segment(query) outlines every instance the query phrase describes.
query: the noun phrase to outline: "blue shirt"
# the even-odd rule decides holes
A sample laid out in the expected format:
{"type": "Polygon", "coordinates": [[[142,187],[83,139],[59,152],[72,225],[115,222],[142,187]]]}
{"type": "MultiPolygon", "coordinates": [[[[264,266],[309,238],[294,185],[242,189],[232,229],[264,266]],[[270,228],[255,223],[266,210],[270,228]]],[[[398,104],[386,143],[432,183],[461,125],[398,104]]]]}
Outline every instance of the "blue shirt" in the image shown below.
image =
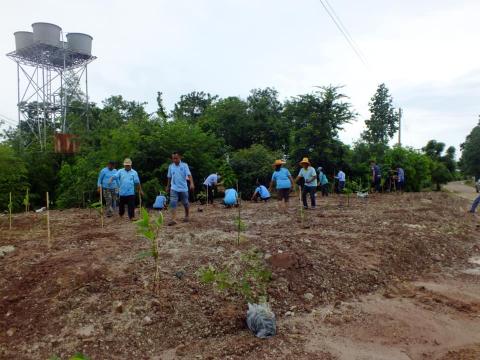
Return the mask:
{"type": "Polygon", "coordinates": [[[306,170],[302,167],[299,172],[298,176],[303,177],[305,181],[305,186],[314,187],[318,186],[317,185],[317,180],[316,175],[317,175],[315,170],[313,167],[309,166],[306,170]],[[315,177],[315,179],[311,181],[309,180],[313,177],[315,177]]]}
{"type": "Polygon", "coordinates": [[[237,201],[237,192],[235,189],[231,188],[225,190],[224,204],[227,205],[235,205],[237,201]]]}
{"type": "Polygon", "coordinates": [[[119,187],[119,182],[115,179],[111,182],[110,183],[110,179],[116,175],[117,171],[118,170],[114,169],[110,170],[107,166],[100,171],[97,183],[97,186],[106,189],[115,189],[119,187]]]}
{"type": "Polygon", "coordinates": [[[319,175],[319,180],[321,185],[325,185],[329,183],[326,175],[322,172],[320,172],[319,175]]]}
{"type": "Polygon", "coordinates": [[[259,194],[260,198],[265,199],[270,197],[270,194],[268,190],[264,185],[259,185],[261,186],[257,187],[255,191],[259,194]]]}
{"type": "Polygon", "coordinates": [[[336,178],[337,178],[339,182],[345,182],[345,177],[346,179],[345,173],[343,171],[339,171],[337,174],[336,178]]]}
{"type": "Polygon", "coordinates": [[[272,181],[275,181],[276,187],[276,189],[290,189],[292,184],[289,178],[291,175],[288,169],[287,169],[283,167],[278,170],[280,171],[274,171],[273,175],[272,176],[272,181]]]}
{"type": "Polygon", "coordinates": [[[374,178],[381,178],[381,174],[380,167],[378,165],[374,165],[373,168],[374,178]]]}
{"type": "Polygon", "coordinates": [[[187,164],[180,161],[179,166],[173,163],[169,165],[167,177],[170,178],[171,190],[178,192],[188,192],[187,177],[191,175],[189,168],[187,164]]]}
{"type": "Polygon", "coordinates": [[[166,197],[164,195],[160,195],[158,196],[157,196],[154,205],[153,203],[153,208],[157,209],[161,209],[165,207],[166,203],[166,197]]]}
{"type": "Polygon", "coordinates": [[[397,172],[398,177],[398,181],[401,182],[405,181],[405,176],[404,169],[402,168],[398,168],[398,174],[397,172]]]}
{"type": "Polygon", "coordinates": [[[206,179],[203,184],[206,186],[212,187],[216,185],[218,181],[218,175],[216,174],[210,174],[206,179]]]}
{"type": "Polygon", "coordinates": [[[128,171],[124,169],[120,169],[113,178],[113,179],[118,181],[120,190],[119,191],[119,196],[128,196],[135,195],[135,185],[140,184],[140,180],[136,171],[132,169],[128,171]]]}

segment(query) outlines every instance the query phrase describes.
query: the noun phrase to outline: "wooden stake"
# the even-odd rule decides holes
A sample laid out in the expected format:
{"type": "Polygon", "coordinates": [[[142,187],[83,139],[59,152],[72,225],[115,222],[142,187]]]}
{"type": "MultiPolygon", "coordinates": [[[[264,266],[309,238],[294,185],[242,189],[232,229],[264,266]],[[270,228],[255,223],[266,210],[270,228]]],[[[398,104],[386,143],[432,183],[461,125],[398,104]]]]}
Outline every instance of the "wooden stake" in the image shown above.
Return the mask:
{"type": "Polygon", "coordinates": [[[101,220],[101,224],[102,230],[104,227],[104,219],[103,202],[103,187],[100,187],[100,210],[101,220]]]}
{"type": "Polygon", "coordinates": [[[10,191],[9,196],[9,230],[13,229],[12,228],[12,194],[10,191]]]}
{"type": "Polygon", "coordinates": [[[241,245],[240,244],[240,240],[241,226],[242,225],[241,220],[241,210],[240,201],[238,181],[236,182],[237,194],[238,213],[238,221],[237,242],[237,246],[241,245]]]}
{"type": "Polygon", "coordinates": [[[51,234],[50,225],[49,206],[49,192],[46,192],[46,205],[47,211],[46,215],[47,221],[47,243],[49,250],[51,246],[51,234]]]}

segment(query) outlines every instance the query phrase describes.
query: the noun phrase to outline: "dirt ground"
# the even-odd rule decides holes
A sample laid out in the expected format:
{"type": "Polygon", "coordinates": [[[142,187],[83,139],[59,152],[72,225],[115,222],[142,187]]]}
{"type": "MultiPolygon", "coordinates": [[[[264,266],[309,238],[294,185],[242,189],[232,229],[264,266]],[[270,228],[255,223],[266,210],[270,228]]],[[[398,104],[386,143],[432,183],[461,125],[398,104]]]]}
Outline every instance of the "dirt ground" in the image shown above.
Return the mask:
{"type": "Polygon", "coordinates": [[[444,186],[444,189],[448,191],[453,193],[458,196],[468,200],[474,200],[479,194],[475,192],[475,187],[470,185],[466,185],[464,181],[454,181],[456,182],[451,182],[444,186]]]}
{"type": "Polygon", "coordinates": [[[279,214],[275,203],[242,203],[242,218],[247,227],[240,245],[236,244],[235,209],[224,209],[219,205],[198,211],[198,205],[192,205],[192,222],[162,229],[160,242],[161,274],[160,292],[152,291],[152,259],[138,259],[138,254],[148,247],[146,240],[137,237],[134,224],[116,217],[107,219],[105,229],[101,228],[98,214],[93,211],[77,209],[51,212],[53,246],[48,250],[45,214],[16,215],[10,232],[7,216],[0,216],[0,247],[13,246],[14,250],[0,256],[0,359],[48,359],[55,354],[63,360],[79,351],[93,359],[335,359],[343,360],[398,359],[480,359],[480,230],[478,217],[465,213],[470,202],[447,193],[377,194],[367,199],[330,197],[319,199],[319,208],[306,212],[302,223],[297,200],[292,196],[289,214],[279,214]],[[201,266],[236,266],[242,254],[253,248],[261,250],[273,275],[268,287],[269,302],[277,318],[277,336],[266,340],[256,339],[245,326],[246,302],[239,294],[216,291],[211,285],[200,283],[197,272],[201,266]]]}

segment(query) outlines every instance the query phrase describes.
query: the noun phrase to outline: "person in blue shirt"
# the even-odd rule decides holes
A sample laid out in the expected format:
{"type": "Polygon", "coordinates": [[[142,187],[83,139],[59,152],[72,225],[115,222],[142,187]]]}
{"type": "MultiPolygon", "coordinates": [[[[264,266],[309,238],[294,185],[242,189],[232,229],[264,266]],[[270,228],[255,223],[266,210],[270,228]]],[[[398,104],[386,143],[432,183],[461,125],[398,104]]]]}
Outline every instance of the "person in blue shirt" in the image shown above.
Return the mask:
{"type": "Polygon", "coordinates": [[[471,206],[471,210],[470,208],[469,213],[474,214],[475,214],[476,208],[479,206],[480,202],[480,196],[477,196],[475,200],[473,202],[471,206]]]}
{"type": "Polygon", "coordinates": [[[159,192],[161,193],[157,196],[153,205],[153,208],[160,211],[166,209],[167,205],[167,199],[164,193],[163,192],[159,192]]]}
{"type": "Polygon", "coordinates": [[[120,198],[119,203],[119,213],[120,217],[123,217],[125,212],[125,205],[127,205],[128,211],[128,216],[130,220],[133,220],[135,215],[135,190],[137,190],[141,197],[142,193],[143,194],[138,174],[132,167],[132,163],[131,159],[127,158],[123,161],[124,168],[119,170],[116,174],[111,177],[110,182],[118,181],[119,185],[119,194],[120,198]]]}
{"type": "Polygon", "coordinates": [[[190,183],[190,191],[194,192],[194,184],[188,164],[181,161],[181,154],[175,151],[172,155],[172,162],[169,166],[167,175],[168,181],[166,191],[170,193],[170,206],[172,213],[172,220],[167,224],[171,226],[176,224],[176,209],[179,201],[183,204],[185,211],[184,223],[189,221],[189,188],[187,182],[187,178],[190,183]]]}
{"type": "Polygon", "coordinates": [[[381,192],[381,179],[382,177],[380,168],[376,163],[376,162],[372,160],[370,163],[371,167],[372,175],[372,186],[375,190],[377,192],[381,192]]]}
{"type": "Polygon", "coordinates": [[[257,180],[257,186],[253,195],[252,196],[251,200],[257,202],[259,198],[263,201],[266,202],[269,200],[271,196],[270,193],[267,188],[263,185],[261,185],[257,180]]]}
{"type": "Polygon", "coordinates": [[[317,174],[315,170],[311,165],[308,158],[306,157],[299,163],[302,168],[301,168],[297,177],[296,181],[300,180],[302,177],[304,181],[302,188],[302,200],[304,209],[308,209],[307,194],[309,195],[311,202],[311,208],[314,209],[316,208],[316,204],[315,193],[317,186],[317,174]]]}
{"type": "Polygon", "coordinates": [[[119,184],[117,180],[110,182],[110,178],[114,176],[117,172],[114,161],[109,161],[106,167],[101,170],[99,174],[97,183],[98,191],[102,193],[102,198],[105,199],[106,209],[106,216],[111,217],[114,212],[114,205],[116,201],[117,192],[119,187],[119,184]]]}
{"type": "Polygon", "coordinates": [[[322,197],[328,196],[329,193],[328,188],[328,183],[329,185],[328,179],[326,175],[323,171],[323,169],[324,168],[320,167],[317,169],[318,175],[318,181],[321,189],[322,195],[322,197]]]}
{"type": "Polygon", "coordinates": [[[335,177],[338,181],[337,189],[337,193],[342,193],[345,187],[346,181],[346,174],[342,171],[341,167],[335,177]]]}
{"type": "Polygon", "coordinates": [[[214,202],[214,191],[221,177],[221,176],[216,173],[213,173],[208,176],[203,183],[206,189],[207,199],[207,203],[209,203],[213,204],[214,202]]]}
{"type": "Polygon", "coordinates": [[[405,186],[405,174],[404,169],[399,166],[397,168],[397,179],[396,190],[399,191],[403,191],[405,186]]]}
{"type": "Polygon", "coordinates": [[[237,191],[233,188],[229,188],[225,190],[223,204],[228,208],[229,208],[233,206],[238,206],[238,195],[237,191]]]}
{"type": "Polygon", "coordinates": [[[270,193],[275,185],[277,193],[279,202],[279,208],[286,213],[288,204],[290,192],[294,187],[294,181],[289,170],[283,167],[284,161],[280,160],[276,160],[273,165],[275,170],[273,172],[269,188],[270,193]]]}

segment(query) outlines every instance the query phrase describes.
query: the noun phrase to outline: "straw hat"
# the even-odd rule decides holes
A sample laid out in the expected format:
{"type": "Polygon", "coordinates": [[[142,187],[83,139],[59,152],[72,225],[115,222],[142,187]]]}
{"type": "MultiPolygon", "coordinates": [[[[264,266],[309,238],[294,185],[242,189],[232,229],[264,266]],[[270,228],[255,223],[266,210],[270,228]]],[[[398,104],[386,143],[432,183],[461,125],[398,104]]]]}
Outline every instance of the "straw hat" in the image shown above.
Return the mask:
{"type": "Polygon", "coordinates": [[[299,164],[301,165],[305,163],[309,165],[310,165],[310,163],[308,157],[304,157],[300,163],[299,164]]]}
{"type": "Polygon", "coordinates": [[[286,163],[282,160],[278,159],[277,161],[276,159],[273,165],[273,166],[277,166],[285,164],[286,163]]]}
{"type": "Polygon", "coordinates": [[[132,163],[132,160],[129,158],[125,158],[123,164],[125,166],[130,165],[131,167],[132,163]]]}

